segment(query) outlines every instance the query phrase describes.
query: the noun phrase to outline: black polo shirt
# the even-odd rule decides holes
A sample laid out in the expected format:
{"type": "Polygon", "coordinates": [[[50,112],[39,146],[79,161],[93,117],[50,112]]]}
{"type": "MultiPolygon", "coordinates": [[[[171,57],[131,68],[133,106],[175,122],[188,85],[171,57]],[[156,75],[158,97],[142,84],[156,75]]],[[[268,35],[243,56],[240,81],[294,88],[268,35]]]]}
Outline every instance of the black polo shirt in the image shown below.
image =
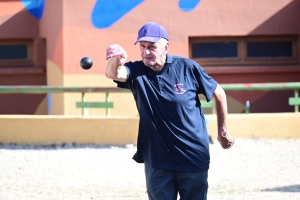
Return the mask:
{"type": "Polygon", "coordinates": [[[133,158],[136,162],[141,163],[146,162],[153,167],[178,171],[203,171],[208,170],[210,161],[209,150],[209,143],[204,114],[199,101],[198,94],[203,94],[207,101],[211,101],[217,82],[204,71],[204,69],[195,62],[189,59],[177,56],[172,56],[168,54],[166,62],[161,72],[156,72],[145,66],[142,61],[131,62],[125,63],[128,73],[128,78],[125,83],[116,81],[121,88],[127,88],[132,91],[140,117],[137,146],[137,151],[133,158]]]}

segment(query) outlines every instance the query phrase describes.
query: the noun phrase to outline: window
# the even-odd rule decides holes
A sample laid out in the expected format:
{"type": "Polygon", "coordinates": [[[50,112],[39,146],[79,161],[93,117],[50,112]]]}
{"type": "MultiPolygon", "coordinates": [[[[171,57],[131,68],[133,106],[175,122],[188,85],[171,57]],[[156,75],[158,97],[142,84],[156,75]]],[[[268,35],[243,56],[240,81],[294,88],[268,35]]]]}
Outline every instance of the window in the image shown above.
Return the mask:
{"type": "Polygon", "coordinates": [[[261,58],[274,58],[278,57],[285,58],[291,58],[293,57],[292,46],[292,42],[290,41],[276,41],[264,42],[251,41],[247,42],[247,57],[250,58],[260,57],[261,58]]]}
{"type": "Polygon", "coordinates": [[[272,65],[281,64],[298,64],[298,36],[245,36],[243,37],[193,37],[189,38],[190,50],[190,58],[194,60],[203,66],[208,65],[253,65],[251,64],[260,65],[264,65],[268,64],[272,65]]]}
{"type": "Polygon", "coordinates": [[[238,57],[237,46],[237,42],[203,42],[201,43],[193,43],[192,46],[193,51],[192,52],[192,57],[195,58],[209,59],[224,58],[236,58],[238,57]]]}
{"type": "Polygon", "coordinates": [[[9,66],[13,65],[16,66],[25,65],[23,66],[33,65],[33,40],[27,40],[25,39],[21,40],[17,39],[19,40],[0,40],[0,66],[9,66]]]}

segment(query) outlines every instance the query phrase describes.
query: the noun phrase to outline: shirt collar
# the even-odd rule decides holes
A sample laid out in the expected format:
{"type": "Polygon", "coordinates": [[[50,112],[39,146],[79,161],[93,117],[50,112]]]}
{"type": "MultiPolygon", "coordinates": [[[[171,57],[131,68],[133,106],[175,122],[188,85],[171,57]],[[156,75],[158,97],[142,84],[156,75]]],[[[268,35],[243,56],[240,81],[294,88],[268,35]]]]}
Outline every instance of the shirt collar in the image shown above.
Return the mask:
{"type": "Polygon", "coordinates": [[[166,57],[166,61],[162,69],[159,73],[162,73],[168,69],[170,65],[169,64],[173,63],[173,57],[171,55],[167,54],[166,57]]]}
{"type": "Polygon", "coordinates": [[[173,63],[173,57],[171,55],[167,54],[166,57],[166,61],[161,71],[160,72],[156,72],[145,66],[144,65],[146,72],[146,74],[151,75],[155,75],[160,74],[167,70],[169,68],[169,64],[173,63]]]}
{"type": "Polygon", "coordinates": [[[167,54],[166,57],[166,63],[172,63],[173,61],[173,57],[171,55],[167,54]]]}

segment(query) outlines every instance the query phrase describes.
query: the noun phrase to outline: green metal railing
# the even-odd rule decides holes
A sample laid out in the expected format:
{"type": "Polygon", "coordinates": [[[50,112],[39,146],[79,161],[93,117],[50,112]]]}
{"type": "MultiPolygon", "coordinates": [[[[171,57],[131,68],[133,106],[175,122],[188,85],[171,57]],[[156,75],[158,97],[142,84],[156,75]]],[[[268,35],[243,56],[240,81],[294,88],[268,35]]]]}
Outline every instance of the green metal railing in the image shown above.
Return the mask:
{"type": "Polygon", "coordinates": [[[300,82],[287,82],[285,83],[264,83],[244,84],[223,84],[221,85],[224,90],[227,91],[261,91],[288,90],[294,90],[294,97],[290,97],[288,102],[290,106],[294,106],[294,110],[295,112],[299,112],[300,99],[298,94],[298,90],[300,90],[300,82]]]}
{"type": "MultiPolygon", "coordinates": [[[[89,107],[90,108],[106,108],[106,115],[109,115],[109,109],[113,108],[113,102],[109,102],[109,93],[131,92],[129,90],[116,88],[117,87],[73,87],[51,86],[0,86],[0,94],[16,93],[21,94],[31,94],[54,93],[81,93],[81,102],[76,102],[76,107],[81,108],[83,116],[85,113],[85,109],[89,107]],[[85,102],[85,93],[93,93],[101,92],[105,93],[105,102],[85,102]]],[[[221,87],[226,91],[261,91],[290,90],[294,90],[294,97],[289,98],[288,104],[295,107],[295,112],[299,112],[300,99],[299,97],[298,90],[300,90],[300,82],[288,82],[284,83],[265,83],[243,84],[221,84],[221,87]]]]}

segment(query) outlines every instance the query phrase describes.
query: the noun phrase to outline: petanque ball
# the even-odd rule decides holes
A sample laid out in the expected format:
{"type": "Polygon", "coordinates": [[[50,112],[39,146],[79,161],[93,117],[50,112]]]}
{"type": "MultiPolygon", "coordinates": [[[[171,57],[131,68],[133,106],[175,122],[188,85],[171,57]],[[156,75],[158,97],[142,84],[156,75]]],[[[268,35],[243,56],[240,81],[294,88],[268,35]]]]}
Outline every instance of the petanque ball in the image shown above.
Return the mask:
{"type": "Polygon", "coordinates": [[[91,58],[87,57],[83,57],[80,61],[80,65],[82,69],[87,70],[91,68],[93,64],[93,62],[91,58]]]}

